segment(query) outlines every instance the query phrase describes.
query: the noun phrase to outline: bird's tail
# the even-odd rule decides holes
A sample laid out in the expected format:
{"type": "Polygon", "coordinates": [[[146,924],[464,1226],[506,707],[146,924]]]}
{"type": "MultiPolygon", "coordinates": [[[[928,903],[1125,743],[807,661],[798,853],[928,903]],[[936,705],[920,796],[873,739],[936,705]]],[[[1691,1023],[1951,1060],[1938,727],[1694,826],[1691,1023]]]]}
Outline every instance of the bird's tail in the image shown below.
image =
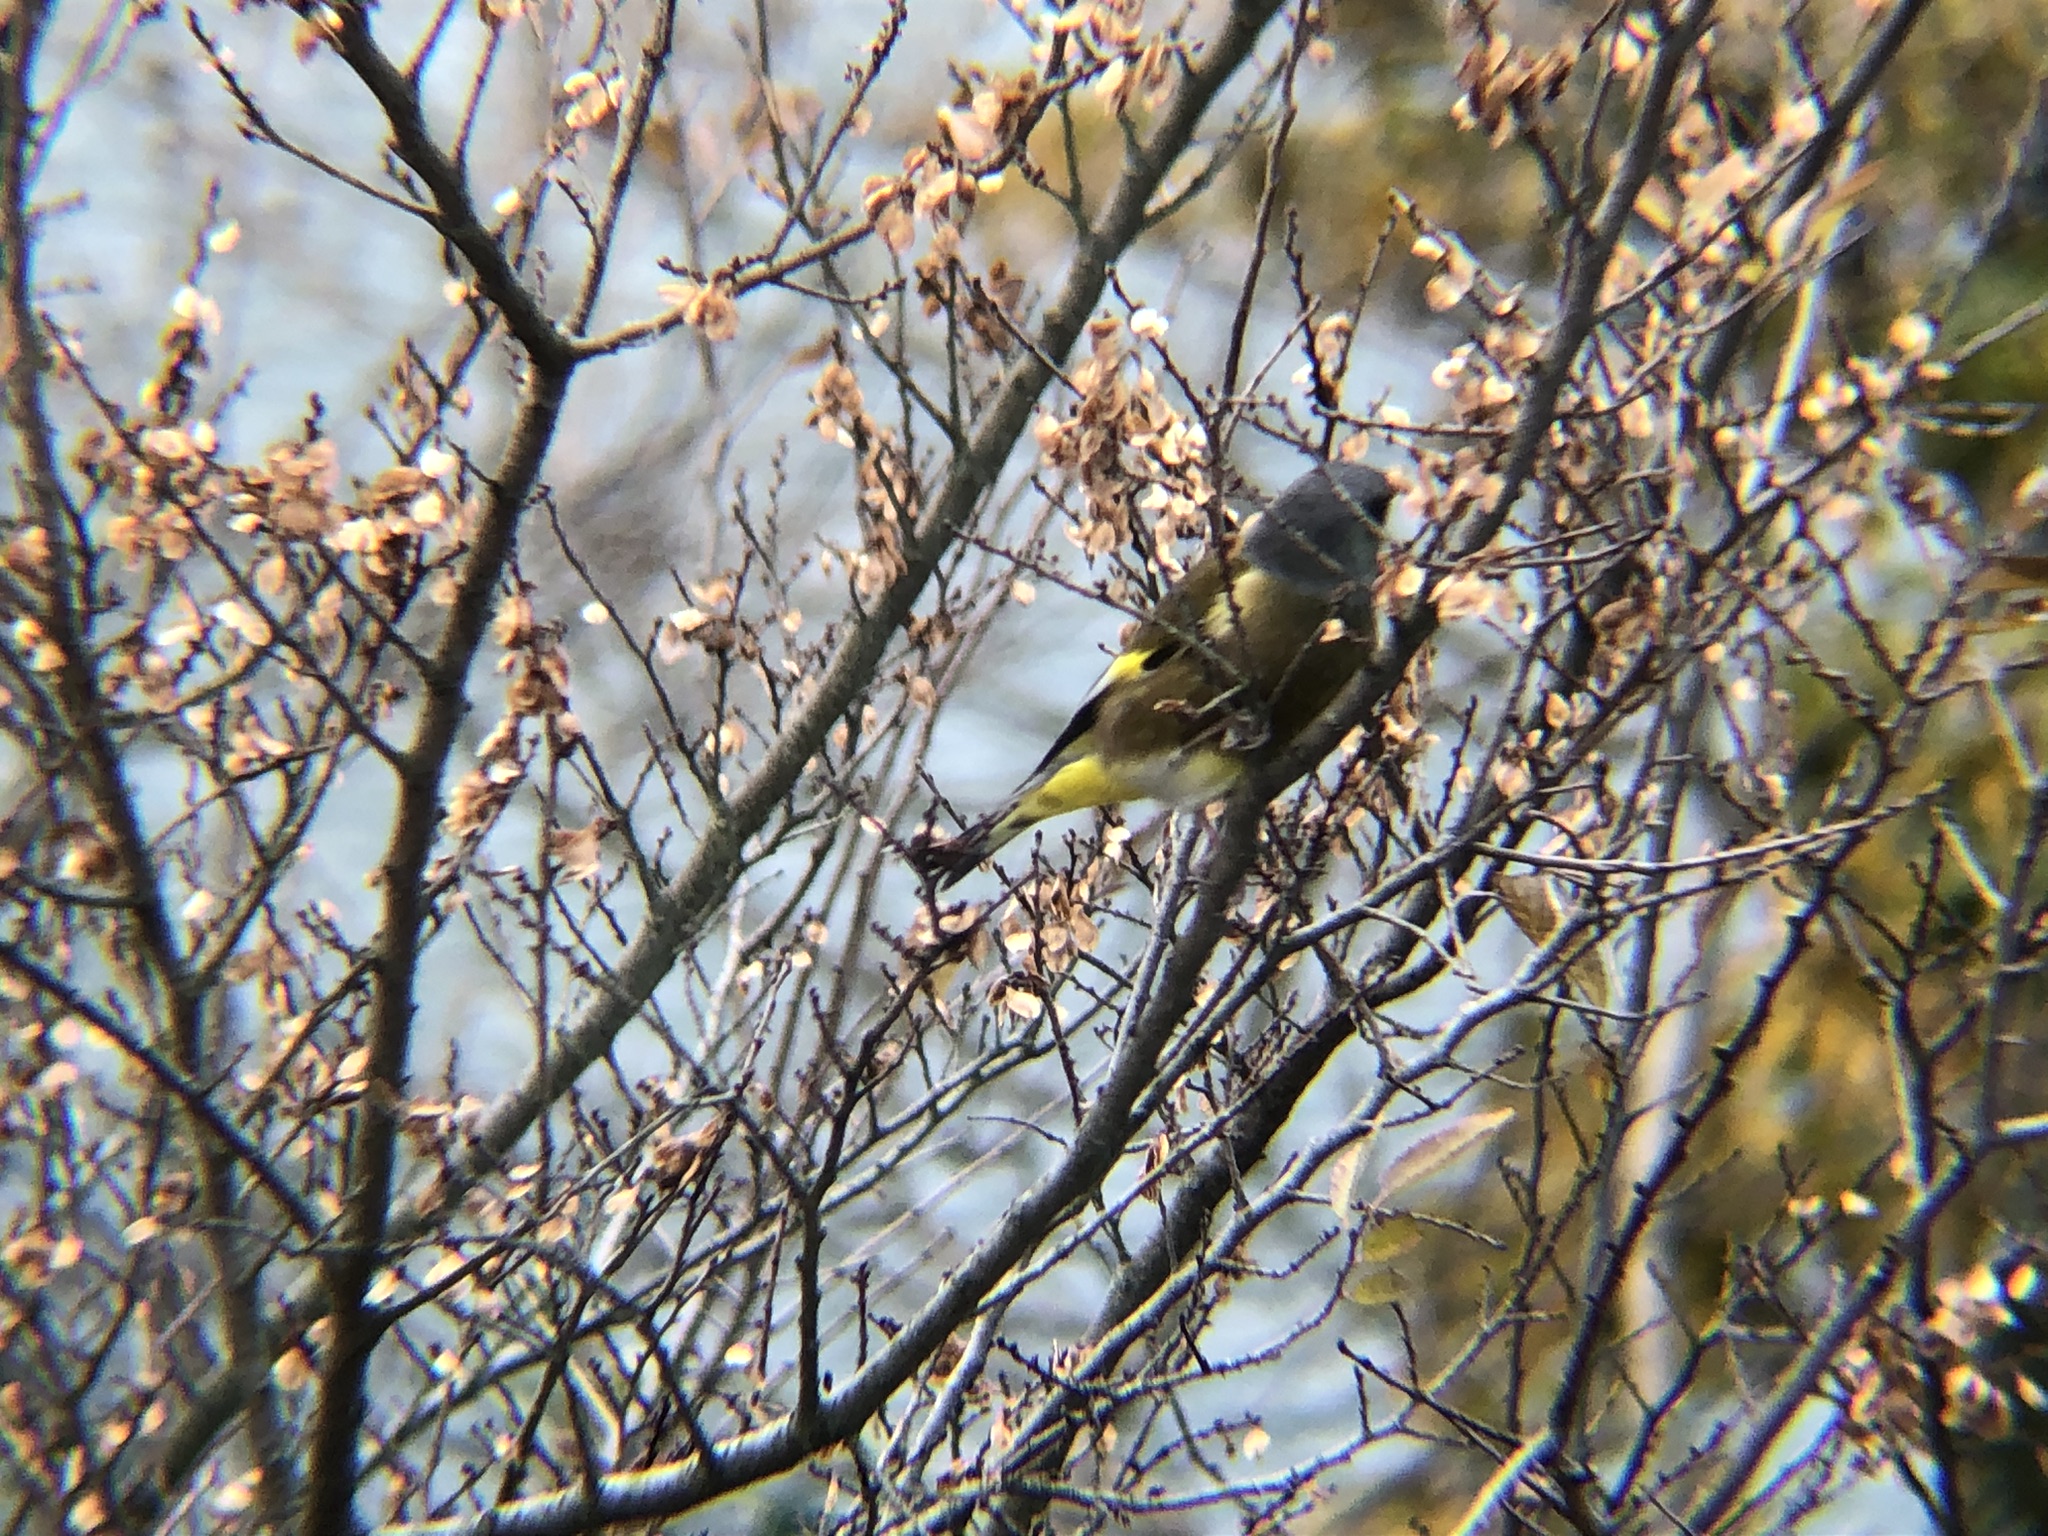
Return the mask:
{"type": "Polygon", "coordinates": [[[909,856],[918,873],[942,891],[954,885],[1039,818],[1022,816],[1015,802],[953,836],[944,837],[921,834],[910,844],[909,856]]]}
{"type": "Polygon", "coordinates": [[[1093,752],[1057,762],[1050,757],[1003,807],[951,838],[924,837],[913,842],[909,851],[914,865],[941,889],[949,887],[1020,834],[1055,815],[1124,801],[1144,793],[1124,775],[1111,769],[1093,752]]]}
{"type": "Polygon", "coordinates": [[[910,861],[920,876],[941,891],[949,888],[980,864],[989,852],[985,838],[971,828],[953,837],[921,836],[913,840],[909,848],[910,861]]]}

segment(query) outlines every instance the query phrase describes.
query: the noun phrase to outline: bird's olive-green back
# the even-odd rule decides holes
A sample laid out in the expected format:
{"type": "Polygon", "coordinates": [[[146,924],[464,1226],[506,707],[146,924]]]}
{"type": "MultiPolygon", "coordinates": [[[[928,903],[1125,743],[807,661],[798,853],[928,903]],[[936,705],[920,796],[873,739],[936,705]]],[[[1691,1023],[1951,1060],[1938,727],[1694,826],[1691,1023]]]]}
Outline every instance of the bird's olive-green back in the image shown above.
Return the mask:
{"type": "Polygon", "coordinates": [[[1070,760],[1084,736],[1092,748],[1113,759],[1157,757],[1209,740],[1256,759],[1282,751],[1328,707],[1370,656],[1369,639],[1347,632],[1326,640],[1324,630],[1336,611],[1331,603],[1242,565],[1233,542],[1222,555],[1207,553],[1169,590],[1133,634],[1124,651],[1139,661],[1137,670],[1103,689],[1076,715],[1040,765],[1041,771],[1070,760]],[[1225,572],[1234,577],[1226,596],[1225,572]]]}

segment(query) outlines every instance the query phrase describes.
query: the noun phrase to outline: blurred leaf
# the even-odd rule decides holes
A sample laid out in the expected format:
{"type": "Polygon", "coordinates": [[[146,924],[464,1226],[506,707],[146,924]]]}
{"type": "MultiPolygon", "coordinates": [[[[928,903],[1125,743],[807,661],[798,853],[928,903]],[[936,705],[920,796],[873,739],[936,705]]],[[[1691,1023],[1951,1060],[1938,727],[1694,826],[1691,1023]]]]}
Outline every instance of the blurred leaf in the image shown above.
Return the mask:
{"type": "Polygon", "coordinates": [[[1348,1144],[1331,1162],[1329,1202],[1333,1213],[1347,1229],[1351,1226],[1356,1212],[1351,1200],[1360,1164],[1368,1143],[1368,1138],[1362,1137],[1348,1144]]]}
{"type": "MultiPolygon", "coordinates": [[[[1539,948],[1549,940],[1566,918],[1555,884],[1547,876],[1504,873],[1496,878],[1495,888],[1507,913],[1520,932],[1539,948]]],[[[1579,953],[1566,969],[1566,978],[1584,1000],[1595,1007],[1607,1008],[1612,993],[1606,947],[1588,934],[1579,953]]]]}
{"type": "Polygon", "coordinates": [[[1400,1297],[1409,1287],[1407,1279],[1396,1267],[1397,1262],[1420,1247],[1423,1239],[1422,1224],[1405,1214],[1375,1218],[1358,1244],[1357,1252],[1341,1288],[1345,1299],[1362,1306],[1383,1305],[1400,1297]]]}
{"type": "Polygon", "coordinates": [[[1373,1206],[1381,1206],[1404,1190],[1452,1166],[1477,1149],[1481,1143],[1513,1121],[1516,1111],[1509,1106],[1470,1114],[1425,1134],[1404,1150],[1385,1171],[1373,1206]]]}

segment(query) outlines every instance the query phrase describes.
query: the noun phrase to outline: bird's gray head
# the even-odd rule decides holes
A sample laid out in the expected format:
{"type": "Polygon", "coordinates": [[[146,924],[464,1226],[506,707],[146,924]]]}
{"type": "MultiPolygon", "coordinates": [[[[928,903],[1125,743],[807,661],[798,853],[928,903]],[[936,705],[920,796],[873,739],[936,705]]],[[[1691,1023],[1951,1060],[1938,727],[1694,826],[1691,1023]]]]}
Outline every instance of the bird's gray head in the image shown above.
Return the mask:
{"type": "Polygon", "coordinates": [[[1246,525],[1240,548],[1243,558],[1255,568],[1310,594],[1333,596],[1346,587],[1369,586],[1376,573],[1379,540],[1395,490],[1382,473],[1361,463],[1322,463],[1292,483],[1246,525]]]}

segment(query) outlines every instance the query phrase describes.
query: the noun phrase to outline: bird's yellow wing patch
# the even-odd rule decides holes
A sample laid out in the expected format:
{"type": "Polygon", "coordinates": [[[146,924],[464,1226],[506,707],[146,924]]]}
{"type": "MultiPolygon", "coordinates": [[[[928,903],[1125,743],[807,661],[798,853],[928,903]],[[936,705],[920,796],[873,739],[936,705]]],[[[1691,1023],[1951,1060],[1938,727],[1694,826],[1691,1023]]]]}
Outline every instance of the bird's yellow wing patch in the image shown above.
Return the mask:
{"type": "Polygon", "coordinates": [[[1140,675],[1146,668],[1148,658],[1155,654],[1153,649],[1129,650],[1116,655],[1090,693],[1097,694],[1112,684],[1140,675]]]}
{"type": "Polygon", "coordinates": [[[1020,798],[1014,810],[1004,819],[1021,827],[1074,810],[1116,803],[1133,796],[1133,787],[1127,775],[1090,755],[1065,764],[1020,798]]]}

